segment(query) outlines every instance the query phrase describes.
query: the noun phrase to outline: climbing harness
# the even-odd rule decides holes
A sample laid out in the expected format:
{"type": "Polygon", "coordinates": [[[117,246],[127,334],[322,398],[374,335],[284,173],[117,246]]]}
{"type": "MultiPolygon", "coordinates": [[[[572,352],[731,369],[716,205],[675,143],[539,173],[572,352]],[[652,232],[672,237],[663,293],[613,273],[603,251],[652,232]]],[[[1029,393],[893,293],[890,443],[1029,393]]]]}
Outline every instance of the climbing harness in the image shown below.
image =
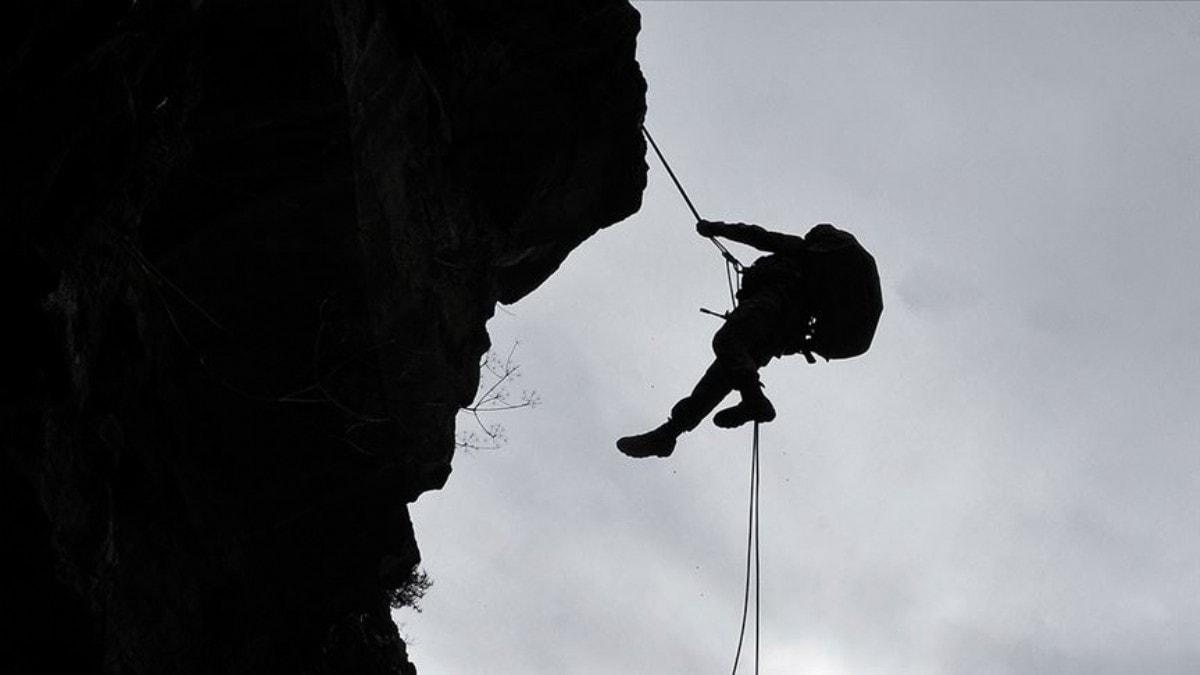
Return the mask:
{"type": "MultiPolygon", "coordinates": [[[[753,429],[750,480],[749,511],[747,531],[746,562],[742,616],[736,652],[731,675],[736,675],[743,646],[749,609],[752,562],[753,566],[755,619],[754,626],[754,675],[759,673],[759,636],[761,608],[760,599],[759,512],[759,422],[755,421],[753,429]]],[[[724,258],[727,284],[732,310],[737,308],[737,295],[741,288],[741,276],[745,267],[716,237],[707,237],[716,247],[724,258]]],[[[703,220],[647,128],[643,124],[641,129],[696,220],[703,220]]],[[[728,318],[729,312],[722,314],[701,307],[701,312],[722,318],[728,318]]]]}

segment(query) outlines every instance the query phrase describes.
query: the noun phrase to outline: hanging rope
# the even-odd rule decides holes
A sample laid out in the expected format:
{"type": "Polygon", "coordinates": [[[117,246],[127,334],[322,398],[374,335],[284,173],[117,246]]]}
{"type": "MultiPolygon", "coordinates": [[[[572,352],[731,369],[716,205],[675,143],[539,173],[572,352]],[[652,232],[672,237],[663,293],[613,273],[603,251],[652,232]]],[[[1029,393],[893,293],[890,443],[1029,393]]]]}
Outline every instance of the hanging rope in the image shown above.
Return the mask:
{"type": "Polygon", "coordinates": [[[751,570],[751,555],[753,555],[754,597],[755,614],[754,635],[754,674],[759,673],[759,645],[761,604],[760,599],[760,588],[759,513],[759,423],[755,422],[753,432],[750,490],[750,502],[747,533],[746,562],[742,617],[737,648],[731,674],[736,675],[744,640],[749,606],[751,570]]]}
{"type": "MultiPolygon", "coordinates": [[[[718,240],[714,237],[706,237],[718,250],[725,261],[727,282],[732,304],[736,307],[736,290],[734,280],[744,268],[743,264],[718,240]]],[[[703,220],[699,213],[654,139],[646,127],[642,125],[641,129],[697,222],[703,220]]]]}
{"type": "MultiPolygon", "coordinates": [[[[759,633],[761,609],[760,598],[759,507],[759,422],[754,422],[751,461],[751,469],[743,607],[737,647],[731,675],[736,675],[744,641],[750,598],[751,563],[753,559],[755,621],[754,630],[754,674],[759,675],[759,633]]],[[[727,283],[732,309],[737,309],[737,294],[741,289],[741,276],[744,266],[716,237],[707,237],[720,252],[725,262],[727,283]]],[[[647,128],[643,125],[641,129],[696,220],[703,220],[647,128]]]]}

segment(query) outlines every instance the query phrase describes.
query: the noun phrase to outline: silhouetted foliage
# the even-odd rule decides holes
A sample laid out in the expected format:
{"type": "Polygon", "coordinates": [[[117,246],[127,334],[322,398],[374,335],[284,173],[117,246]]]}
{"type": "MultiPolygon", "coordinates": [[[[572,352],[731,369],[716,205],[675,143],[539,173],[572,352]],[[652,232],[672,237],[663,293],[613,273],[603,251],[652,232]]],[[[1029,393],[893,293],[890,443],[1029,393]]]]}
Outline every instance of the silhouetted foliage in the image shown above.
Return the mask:
{"type": "Polygon", "coordinates": [[[541,402],[536,391],[522,390],[517,396],[508,387],[521,377],[520,365],[512,359],[519,342],[515,342],[502,359],[492,350],[485,355],[480,365],[481,373],[479,392],[472,404],[462,409],[461,413],[469,415],[477,428],[457,433],[456,446],[468,450],[497,449],[507,442],[506,430],[501,423],[487,423],[482,417],[492,413],[535,407],[541,402]]]}
{"type": "Polygon", "coordinates": [[[424,570],[414,567],[410,575],[403,584],[395,588],[386,590],[389,606],[394,610],[408,607],[420,613],[419,602],[432,585],[432,581],[424,570]]]}

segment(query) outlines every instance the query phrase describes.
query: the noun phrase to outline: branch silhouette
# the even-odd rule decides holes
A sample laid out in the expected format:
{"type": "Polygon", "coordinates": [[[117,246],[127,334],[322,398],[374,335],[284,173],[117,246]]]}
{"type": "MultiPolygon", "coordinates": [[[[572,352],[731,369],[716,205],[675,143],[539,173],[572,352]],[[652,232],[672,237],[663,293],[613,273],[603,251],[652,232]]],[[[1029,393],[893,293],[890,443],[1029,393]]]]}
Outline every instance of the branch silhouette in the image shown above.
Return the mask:
{"type": "Polygon", "coordinates": [[[491,351],[486,354],[480,364],[481,375],[480,390],[472,403],[461,410],[460,414],[469,414],[476,428],[459,433],[456,438],[456,446],[466,450],[494,450],[503,446],[508,440],[504,426],[500,423],[490,423],[484,419],[487,414],[536,407],[541,401],[536,391],[522,390],[519,395],[512,392],[508,386],[521,377],[520,366],[513,358],[520,341],[515,341],[503,358],[491,351]]]}

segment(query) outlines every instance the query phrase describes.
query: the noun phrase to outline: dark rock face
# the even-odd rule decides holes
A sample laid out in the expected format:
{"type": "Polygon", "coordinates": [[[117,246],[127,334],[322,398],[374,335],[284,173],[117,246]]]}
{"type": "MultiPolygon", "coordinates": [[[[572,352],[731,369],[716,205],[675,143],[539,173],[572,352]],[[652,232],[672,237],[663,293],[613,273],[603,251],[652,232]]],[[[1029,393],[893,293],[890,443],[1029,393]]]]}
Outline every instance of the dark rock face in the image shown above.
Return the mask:
{"type": "Polygon", "coordinates": [[[415,673],[389,615],[388,593],[407,582],[419,558],[406,506],[422,492],[443,486],[450,470],[455,412],[473,396],[494,303],[515,301],[544,281],[581,241],[638,209],[644,181],[644,84],[633,56],[639,16],[624,0],[329,0],[240,2],[56,0],[11,7],[4,38],[5,153],[20,178],[7,184],[0,260],[4,314],[15,343],[2,355],[3,485],[0,497],[9,554],[20,563],[2,587],[9,622],[0,670],[14,672],[31,658],[47,671],[81,673],[415,673]]]}

